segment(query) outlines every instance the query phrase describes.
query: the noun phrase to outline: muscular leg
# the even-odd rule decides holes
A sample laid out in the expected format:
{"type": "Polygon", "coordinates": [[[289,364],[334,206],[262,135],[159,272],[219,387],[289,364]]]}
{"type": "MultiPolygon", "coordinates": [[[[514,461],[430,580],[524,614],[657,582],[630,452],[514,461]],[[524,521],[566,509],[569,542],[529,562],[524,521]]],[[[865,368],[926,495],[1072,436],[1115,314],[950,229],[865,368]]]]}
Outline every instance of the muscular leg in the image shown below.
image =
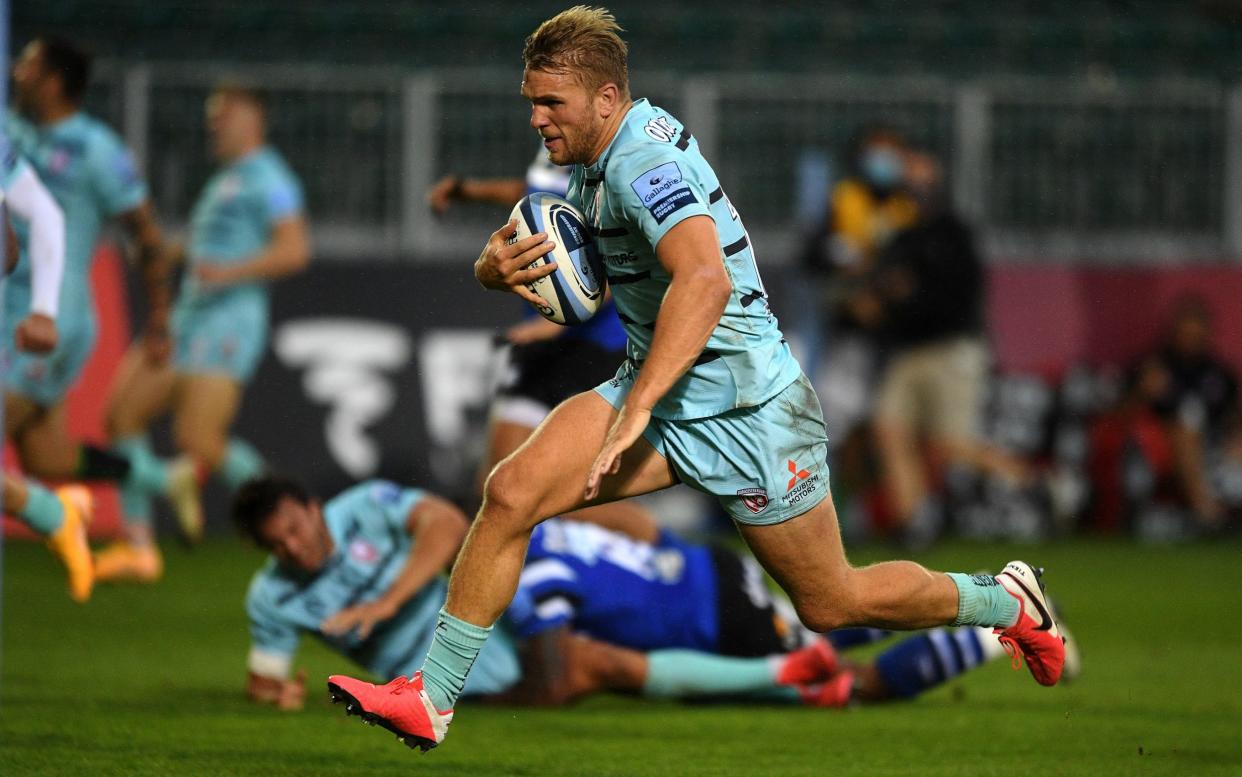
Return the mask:
{"type": "MultiPolygon", "coordinates": [[[[520,423],[493,418],[489,431],[488,445],[481,462],[477,478],[477,493],[481,497],[488,476],[498,463],[516,451],[536,429],[520,423]]],[[[641,521],[654,520],[649,511],[635,502],[613,502],[605,507],[586,507],[564,514],[567,519],[598,523],[607,527],[612,520],[641,521]]]]}
{"type": "MultiPolygon", "coordinates": [[[[175,376],[170,366],[151,364],[141,346],[132,346],[124,356],[111,386],[106,413],[106,428],[114,446],[142,469],[162,474],[163,467],[152,451],[147,436],[147,429],[154,420],[168,411],[171,405],[175,376]]],[[[134,484],[125,484],[120,490],[122,513],[128,539],[139,545],[150,545],[154,539],[149,491],[134,484]]]]}
{"type": "Polygon", "coordinates": [[[891,561],[855,569],[848,563],[842,545],[835,510],[829,496],[808,512],[779,524],[764,526],[738,524],[743,537],[761,563],[789,595],[803,623],[814,631],[823,632],[846,626],[869,626],[881,628],[916,629],[948,624],[959,615],[959,589],[947,575],[932,572],[911,561],[891,561]]]}
{"type": "Polygon", "coordinates": [[[476,475],[476,495],[481,501],[488,476],[497,464],[519,448],[530,436],[536,428],[519,423],[493,418],[489,426],[487,444],[476,475]]]}
{"type": "MultiPolygon", "coordinates": [[[[497,466],[487,481],[483,504],[465,542],[451,577],[446,609],[462,620],[483,625],[494,623],[513,598],[531,530],[544,519],[585,506],[582,496],[590,466],[617,412],[606,400],[591,391],[573,397],[554,410],[526,443],[497,466]]],[[[605,480],[604,490],[592,503],[604,503],[669,487],[677,482],[666,460],[641,438],[624,456],[620,473],[605,480]]]]}
{"type": "Polygon", "coordinates": [[[927,497],[927,490],[917,438],[912,429],[903,423],[877,418],[874,429],[874,437],[881,460],[884,482],[894,512],[899,524],[905,525],[927,497]]]}
{"type": "MultiPolygon", "coordinates": [[[[499,464],[488,479],[483,503],[452,572],[447,601],[422,673],[430,696],[441,709],[448,709],[460,692],[465,676],[493,624],[513,598],[533,527],[546,518],[584,505],[582,496],[589,468],[618,412],[594,391],[575,396],[558,407],[520,449],[499,464]]],[[[668,463],[643,439],[623,455],[620,473],[605,480],[604,489],[594,502],[602,503],[668,487],[677,482],[668,463]]]]}
{"type": "Polygon", "coordinates": [[[219,374],[184,374],[178,376],[176,383],[173,434],[178,449],[194,457],[204,471],[214,472],[224,460],[229,441],[229,430],[240,404],[242,389],[239,383],[230,376],[219,374]]]}

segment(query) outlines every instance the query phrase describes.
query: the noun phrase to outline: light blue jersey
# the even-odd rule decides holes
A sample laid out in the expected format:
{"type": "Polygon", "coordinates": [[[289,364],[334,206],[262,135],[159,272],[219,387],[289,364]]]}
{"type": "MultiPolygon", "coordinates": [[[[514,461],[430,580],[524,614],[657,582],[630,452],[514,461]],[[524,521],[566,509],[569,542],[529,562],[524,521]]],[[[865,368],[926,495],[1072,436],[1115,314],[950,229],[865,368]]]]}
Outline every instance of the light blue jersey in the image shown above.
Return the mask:
{"type": "Polygon", "coordinates": [[[222,168],[209,180],[192,211],[188,251],[189,270],[185,276],[174,314],[177,368],[181,373],[225,373],[243,383],[251,377],[266,348],[269,313],[269,292],[264,282],[238,284],[214,289],[201,286],[192,270],[195,266],[236,264],[252,259],[268,247],[275,224],[300,214],[303,209],[303,191],[297,178],[275,150],[265,146],[222,168]]]}
{"type": "Polygon", "coordinates": [[[653,409],[654,417],[668,419],[705,418],[738,408],[757,406],[789,386],[801,373],[771,313],[746,230],[690,133],[672,116],[641,98],[633,103],[611,143],[592,166],[574,168],[568,198],[583,210],[595,234],[619,315],[629,340],[629,357],[640,369],[651,347],[656,319],[671,279],[656,257],[656,245],[674,227],[691,216],[704,215],[713,219],[723,261],[733,287],[726,309],[698,360],[653,409]]]}
{"type": "MultiPolygon", "coordinates": [[[[403,489],[387,481],[369,480],[348,490],[323,505],[323,515],[335,546],[323,568],[313,576],[287,571],[271,558],[252,580],[246,600],[253,650],[268,658],[293,657],[301,634],[310,633],[386,681],[399,675],[411,675],[420,668],[432,638],[438,612],[445,600],[448,585],[439,577],[412,597],[393,618],[380,625],[363,641],[354,634],[327,637],[319,628],[324,619],[344,609],[376,598],[393,585],[414,546],[406,527],[409,514],[425,493],[417,489],[403,489]]],[[[503,633],[490,638],[466,684],[465,693],[499,693],[518,680],[521,670],[512,646],[503,633]]]]}
{"type": "Polygon", "coordinates": [[[21,172],[28,168],[27,164],[12,147],[4,135],[0,133],[0,188],[6,195],[21,172]]]}
{"type": "MultiPolygon", "coordinates": [[[[65,253],[57,322],[59,337],[57,348],[47,356],[15,353],[5,382],[9,388],[47,407],[57,404],[75,381],[95,345],[96,323],[90,284],[92,258],[102,228],[109,219],[140,206],[147,197],[147,188],[137,172],[131,155],[113,131],[87,114],[79,112],[51,125],[37,126],[10,112],[5,127],[14,150],[29,163],[63,211],[65,222],[65,253]]],[[[31,305],[31,266],[24,250],[28,237],[28,225],[18,221],[13,225],[24,253],[5,288],[5,335],[11,342],[11,331],[31,305]]]]}

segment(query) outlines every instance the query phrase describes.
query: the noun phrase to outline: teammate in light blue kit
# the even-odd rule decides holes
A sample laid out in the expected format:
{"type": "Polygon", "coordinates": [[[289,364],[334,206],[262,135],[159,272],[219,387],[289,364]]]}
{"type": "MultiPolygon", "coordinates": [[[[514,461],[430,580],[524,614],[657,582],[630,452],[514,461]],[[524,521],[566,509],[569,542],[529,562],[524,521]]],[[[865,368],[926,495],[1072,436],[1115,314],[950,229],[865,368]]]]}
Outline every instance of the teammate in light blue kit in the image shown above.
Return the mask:
{"type": "MultiPolygon", "coordinates": [[[[5,300],[5,340],[0,345],[6,370],[15,346],[19,353],[45,355],[54,351],[58,338],[56,323],[64,264],[64,216],[59,206],[32,170],[8,145],[7,138],[0,132],[0,200],[6,212],[2,229],[7,237],[9,229],[8,213],[25,226],[28,237],[28,251],[22,253],[16,240],[6,240],[5,274],[21,270],[25,277],[25,306],[19,307],[21,300],[5,300]]],[[[66,486],[54,492],[37,483],[7,472],[3,476],[3,509],[46,538],[50,549],[61,559],[67,570],[70,595],[77,601],[85,601],[94,587],[86,529],[91,514],[90,494],[77,486],[66,486]]]]}
{"type": "MultiPolygon", "coordinates": [[[[264,103],[255,91],[233,84],[218,87],[207,100],[207,122],[214,153],[223,166],[208,182],[191,214],[189,243],[184,252],[186,271],[173,319],[175,342],[174,364],[154,367],[133,350],[127,355],[112,392],[109,421],[116,435],[141,440],[154,418],[171,411],[177,447],[194,461],[200,479],[217,472],[232,490],[262,470],[263,460],[251,445],[229,434],[243,391],[267,349],[269,301],[267,282],[303,271],[309,260],[309,244],[301,184],[277,152],[265,143],[266,115],[264,103]]],[[[97,557],[99,578],[152,581],[159,578],[162,562],[154,543],[129,543],[111,546],[97,557]]],[[[132,525],[149,526],[149,501],[138,498],[125,502],[125,519],[132,525]]]]}
{"type": "MultiPolygon", "coordinates": [[[[252,642],[248,663],[252,698],[273,701],[301,696],[301,681],[290,681],[291,661],[301,635],[312,634],[377,675],[387,676],[407,671],[425,656],[447,587],[442,574],[455,556],[468,526],[465,516],[450,503],[418,489],[400,488],[386,481],[365,481],[321,505],[295,483],[281,478],[265,477],[245,484],[234,499],[234,516],[240,528],[273,555],[252,581],[246,599],[252,642]]],[[[520,678],[518,660],[511,644],[502,636],[481,653],[467,692],[489,694],[504,692],[520,678]]]]}
{"type": "MultiPolygon", "coordinates": [[[[192,463],[187,460],[170,466],[150,455],[138,457],[120,441],[116,451],[106,451],[68,439],[63,399],[93,349],[97,328],[90,284],[90,271],[96,243],[103,225],[116,218],[135,242],[149,302],[142,357],[155,363],[168,359],[168,267],[162,255],[162,241],[146,191],[127,150],[111,130],[79,109],[89,76],[89,58],[67,41],[43,36],[26,45],[12,70],[17,113],[9,114],[5,127],[15,150],[30,163],[64,214],[64,270],[58,298],[58,342],[50,354],[18,353],[5,376],[6,433],[16,444],[26,473],[54,480],[99,479],[115,481],[129,491],[169,496],[181,518],[197,514],[198,499],[192,463]]],[[[6,288],[6,339],[13,336],[21,311],[42,305],[37,276],[31,277],[38,240],[24,220],[14,226],[24,252],[6,288]]]]}
{"type": "MultiPolygon", "coordinates": [[[[913,630],[947,624],[996,627],[1042,685],[1058,682],[1066,654],[1034,568],[1012,561],[1000,575],[936,574],[912,562],[888,562],[855,569],[846,559],[828,489],[825,427],[817,398],[785,344],[769,309],[746,232],[690,132],[669,113],[629,96],[627,49],[610,12],[578,5],[544,22],[525,42],[522,92],[532,105],[530,125],[540,133],[553,163],[576,166],[569,196],[581,205],[598,240],[614,298],[630,343],[630,359],[612,382],[564,401],[517,452],[500,463],[489,476],[482,507],[455,566],[436,634],[421,672],[376,690],[339,675],[328,679],[332,694],[352,694],[362,711],[401,730],[406,742],[429,749],[445,738],[455,702],[474,658],[514,594],[533,527],[552,515],[686,483],[717,497],[756,556],[789,595],[803,624],[820,633],[851,625],[913,630]]],[[[512,221],[494,232],[475,264],[476,278],[487,288],[510,291],[538,305],[526,284],[555,270],[554,264],[527,269],[551,250],[546,233],[510,243],[517,224],[512,221]]]]}

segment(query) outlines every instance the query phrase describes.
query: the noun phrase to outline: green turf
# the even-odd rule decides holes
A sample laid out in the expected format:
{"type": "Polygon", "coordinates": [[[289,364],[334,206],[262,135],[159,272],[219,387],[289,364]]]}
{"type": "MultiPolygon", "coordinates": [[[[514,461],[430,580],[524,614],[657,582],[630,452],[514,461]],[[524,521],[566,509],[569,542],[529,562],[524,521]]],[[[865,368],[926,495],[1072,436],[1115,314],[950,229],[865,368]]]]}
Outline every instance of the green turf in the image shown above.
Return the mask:
{"type": "Polygon", "coordinates": [[[101,588],[88,606],[73,606],[64,595],[58,568],[39,546],[9,546],[5,558],[2,666],[0,670],[0,770],[1,774],[264,774],[606,775],[865,774],[970,775],[1242,774],[1241,625],[1236,605],[1242,584],[1238,545],[1150,548],[1087,542],[1022,550],[957,544],[937,551],[927,561],[960,569],[994,566],[1015,554],[1049,566],[1051,589],[1060,599],[1087,655],[1085,676],[1074,686],[1044,690],[1000,662],[913,703],[835,712],[796,708],[694,707],[605,698],[562,711],[461,707],[447,744],[425,756],[409,751],[382,729],[365,727],[326,702],[321,678],[348,665],[311,643],[298,658],[314,680],[307,710],[287,714],[248,703],[241,694],[247,638],[241,600],[258,553],[231,542],[215,541],[192,553],[169,551],[166,578],[158,588],[101,588]]]}

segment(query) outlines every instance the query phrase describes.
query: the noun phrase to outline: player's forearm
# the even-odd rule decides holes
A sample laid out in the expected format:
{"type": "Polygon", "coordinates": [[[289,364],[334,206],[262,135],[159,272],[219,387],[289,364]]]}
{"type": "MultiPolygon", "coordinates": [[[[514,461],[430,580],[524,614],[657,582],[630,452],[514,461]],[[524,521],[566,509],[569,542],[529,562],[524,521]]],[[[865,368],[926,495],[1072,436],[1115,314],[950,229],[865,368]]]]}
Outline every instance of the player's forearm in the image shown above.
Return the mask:
{"type": "Polygon", "coordinates": [[[271,244],[268,249],[248,260],[233,266],[232,271],[237,281],[264,281],[277,280],[301,272],[309,264],[309,247],[304,241],[292,241],[271,244]]]}
{"type": "Polygon", "coordinates": [[[459,178],[454,189],[454,198],[464,201],[477,202],[486,202],[511,206],[523,197],[526,191],[525,182],[521,179],[481,179],[459,178]]]}
{"type": "Polygon", "coordinates": [[[148,200],[136,208],[122,215],[120,219],[137,248],[137,257],[148,307],[148,325],[163,326],[167,323],[172,297],[170,263],[166,253],[162,232],[155,218],[153,208],[148,200]]]}
{"type": "Polygon", "coordinates": [[[728,277],[723,268],[708,265],[683,271],[673,276],[658,315],[651,349],[639,372],[636,382],[626,402],[645,411],[651,409],[692,366],[701,354],[724,311],[732,288],[728,277]]]}

